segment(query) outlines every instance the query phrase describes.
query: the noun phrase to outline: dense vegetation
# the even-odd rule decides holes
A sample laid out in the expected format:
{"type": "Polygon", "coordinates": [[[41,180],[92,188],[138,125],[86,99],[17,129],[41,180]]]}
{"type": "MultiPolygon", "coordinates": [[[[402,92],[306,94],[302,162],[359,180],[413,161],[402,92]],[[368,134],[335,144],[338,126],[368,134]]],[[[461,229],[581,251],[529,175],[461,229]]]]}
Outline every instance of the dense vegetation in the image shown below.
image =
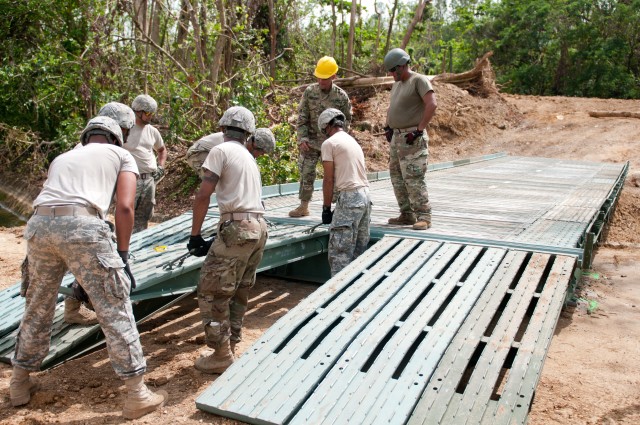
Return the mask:
{"type": "Polygon", "coordinates": [[[0,147],[2,165],[14,168],[38,162],[46,165],[47,160],[76,143],[78,132],[103,103],[114,100],[129,103],[138,94],[147,92],[160,102],[159,124],[167,143],[185,143],[214,130],[217,118],[228,105],[240,104],[254,111],[260,126],[271,126],[278,138],[277,156],[264,160],[265,184],[295,179],[294,130],[291,120],[299,94],[290,88],[313,81],[311,72],[319,56],[334,55],[343,68],[341,77],[352,71],[361,74],[383,75],[380,63],[388,48],[406,45],[418,70],[427,74],[470,70],[476,58],[493,50],[492,63],[503,91],[525,94],[631,98],[640,98],[640,0],[451,0],[385,0],[376,4],[333,0],[15,0],[0,0],[0,93],[0,147]]]}

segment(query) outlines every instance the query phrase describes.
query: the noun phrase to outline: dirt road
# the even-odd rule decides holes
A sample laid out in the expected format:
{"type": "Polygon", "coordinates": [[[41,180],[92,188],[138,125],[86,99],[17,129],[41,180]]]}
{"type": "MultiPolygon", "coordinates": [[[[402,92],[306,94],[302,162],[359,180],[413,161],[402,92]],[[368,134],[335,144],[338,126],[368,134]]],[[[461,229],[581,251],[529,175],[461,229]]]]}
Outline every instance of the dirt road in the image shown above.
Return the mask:
{"type": "MultiPolygon", "coordinates": [[[[584,299],[577,307],[564,309],[554,336],[528,422],[534,425],[567,424],[640,424],[640,278],[640,189],[628,182],[623,191],[606,244],[597,253],[592,271],[583,281],[579,294],[584,299]]],[[[636,155],[640,142],[640,120],[631,118],[590,118],[588,112],[592,110],[625,111],[640,112],[640,101],[504,96],[508,103],[518,109],[525,118],[517,125],[497,125],[480,140],[472,139],[454,146],[432,146],[432,162],[502,151],[515,155],[553,157],[602,162],[630,162],[632,173],[640,168],[640,158],[636,155]]],[[[10,367],[0,364],[0,422],[8,424],[67,423],[122,423],[121,408],[125,387],[113,374],[105,349],[39,374],[43,388],[26,408],[10,408],[8,392],[10,367]]],[[[163,410],[138,420],[133,423],[202,423],[230,424],[236,422],[204,413],[195,408],[194,399],[216,378],[196,372],[192,363],[203,348],[203,339],[196,302],[190,299],[139,327],[149,367],[148,382],[169,391],[170,401],[163,410]]],[[[245,341],[237,348],[242,352],[272,324],[314,289],[313,285],[260,278],[252,293],[246,326],[245,341]]],[[[20,239],[20,229],[0,230],[0,289],[16,282],[25,246],[20,239]]],[[[487,116],[486,122],[495,121],[494,117],[487,116]]]]}

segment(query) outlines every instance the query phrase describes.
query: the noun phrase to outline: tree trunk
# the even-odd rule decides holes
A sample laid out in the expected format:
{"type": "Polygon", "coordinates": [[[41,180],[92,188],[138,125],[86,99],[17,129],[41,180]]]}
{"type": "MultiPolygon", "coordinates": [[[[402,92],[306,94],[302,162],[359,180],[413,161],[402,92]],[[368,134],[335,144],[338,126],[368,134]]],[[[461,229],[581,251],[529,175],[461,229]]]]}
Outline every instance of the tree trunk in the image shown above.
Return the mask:
{"type": "Polygon", "coordinates": [[[330,55],[335,58],[335,50],[337,35],[337,19],[335,7],[335,0],[331,0],[331,9],[332,35],[332,39],[330,55]]]}
{"type": "Polygon", "coordinates": [[[179,14],[179,18],[177,23],[176,34],[176,57],[184,66],[188,66],[186,51],[184,44],[187,38],[189,25],[189,16],[186,4],[186,0],[181,0],[181,9],[179,14]]]}
{"type": "MultiPolygon", "coordinates": [[[[196,13],[190,1],[189,0],[185,0],[185,3],[191,24],[193,28],[194,34],[194,41],[198,63],[200,71],[204,74],[205,70],[205,66],[203,57],[202,46],[201,40],[200,27],[196,13]]],[[[196,5],[197,8],[197,2],[196,5]]]]}
{"type": "Polygon", "coordinates": [[[275,59],[276,55],[277,39],[278,29],[276,26],[276,20],[275,13],[274,0],[268,0],[269,16],[270,42],[269,66],[270,74],[272,81],[276,79],[276,66],[275,59]]]}
{"type": "Polygon", "coordinates": [[[381,26],[382,22],[381,21],[382,14],[378,9],[378,4],[374,0],[374,9],[377,21],[376,35],[374,43],[374,46],[371,59],[371,66],[372,70],[377,61],[378,55],[378,51],[380,46],[381,26]]]}
{"type": "Polygon", "coordinates": [[[211,61],[209,77],[210,82],[209,99],[210,103],[216,104],[216,86],[217,86],[226,42],[225,31],[227,24],[224,4],[224,0],[216,0],[216,5],[221,31],[218,35],[212,61],[211,61]]]}
{"type": "Polygon", "coordinates": [[[161,7],[156,0],[152,0],[150,17],[151,21],[150,26],[150,37],[156,44],[161,45],[160,34],[161,7]]]}
{"type": "Polygon", "coordinates": [[[357,5],[357,0],[352,0],[351,5],[350,23],[348,39],[347,52],[346,66],[349,70],[353,69],[354,40],[355,28],[356,23],[357,5]]]}
{"type": "Polygon", "coordinates": [[[417,24],[421,20],[423,16],[424,10],[427,4],[430,4],[430,0],[420,0],[417,6],[416,11],[413,18],[408,27],[403,38],[400,48],[405,49],[409,42],[412,34],[417,24]]]}
{"type": "Polygon", "coordinates": [[[394,0],[393,6],[391,11],[389,23],[386,40],[385,49],[385,53],[389,51],[390,47],[390,39],[393,27],[393,23],[395,18],[395,16],[397,9],[398,4],[398,0],[394,0]]]}

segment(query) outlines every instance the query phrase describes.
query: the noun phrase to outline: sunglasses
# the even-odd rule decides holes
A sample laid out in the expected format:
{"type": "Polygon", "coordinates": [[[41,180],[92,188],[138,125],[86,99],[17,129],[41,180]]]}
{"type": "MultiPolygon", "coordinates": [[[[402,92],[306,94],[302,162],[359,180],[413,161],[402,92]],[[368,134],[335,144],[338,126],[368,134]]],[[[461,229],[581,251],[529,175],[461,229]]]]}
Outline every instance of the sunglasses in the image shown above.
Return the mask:
{"type": "Polygon", "coordinates": [[[395,66],[388,71],[391,73],[395,73],[401,65],[396,65],[398,66],[395,66]]]}

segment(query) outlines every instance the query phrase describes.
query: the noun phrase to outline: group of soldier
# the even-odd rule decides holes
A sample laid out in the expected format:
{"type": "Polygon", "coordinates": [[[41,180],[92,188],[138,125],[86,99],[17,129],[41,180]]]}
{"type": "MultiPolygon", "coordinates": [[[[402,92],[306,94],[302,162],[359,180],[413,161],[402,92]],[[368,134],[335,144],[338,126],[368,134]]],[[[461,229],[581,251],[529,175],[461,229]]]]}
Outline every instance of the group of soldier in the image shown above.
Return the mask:
{"type": "MultiPolygon", "coordinates": [[[[65,300],[65,320],[82,324],[99,323],[104,333],[111,364],[128,389],[122,413],[126,419],[136,419],[164,405],[169,394],[161,390],[154,393],[144,385],[145,362],[129,296],[136,283],[129,267],[129,243],[132,232],[147,228],[155,203],[155,185],[163,176],[167,153],[159,132],[150,123],[158,104],[148,94],[136,97],[131,106],[113,102],[105,105],[83,130],[79,147],[57,157],[50,165],[47,181],[33,205],[35,210],[25,229],[28,265],[23,281],[28,282],[24,315],[17,338],[10,388],[12,406],[26,405],[39,386],[29,373],[38,370],[49,349],[51,330],[59,284],[67,270],[75,276],[79,295],[65,300]],[[80,300],[90,300],[96,318],[88,318],[80,313],[80,300]],[[115,227],[104,220],[113,199],[115,227]]],[[[276,140],[268,128],[255,128],[255,116],[241,105],[226,109],[218,124],[221,131],[199,139],[188,151],[187,162],[199,172],[202,181],[193,201],[193,220],[187,249],[194,256],[205,256],[196,292],[207,346],[214,350],[195,359],[195,368],[206,373],[221,373],[234,362],[234,347],[242,338],[242,326],[249,295],[268,238],[257,157],[274,151],[276,140]],[[217,200],[220,217],[215,238],[204,240],[201,230],[213,192],[217,200]]],[[[317,164],[321,159],[324,173],[322,189],[322,223],[330,225],[329,262],[333,276],[367,249],[372,206],[363,150],[348,132],[353,113],[348,95],[334,83],[339,67],[332,57],[322,57],[313,72],[318,82],[307,87],[299,104],[297,130],[300,175],[299,206],[288,213],[292,217],[308,217],[317,164]]],[[[402,49],[391,49],[384,58],[385,69],[395,78],[384,133],[390,145],[390,173],[401,216],[389,219],[389,224],[412,225],[417,231],[431,227],[431,213],[425,181],[428,153],[426,128],[436,109],[435,93],[427,77],[410,70],[410,56],[402,49]]]]}

